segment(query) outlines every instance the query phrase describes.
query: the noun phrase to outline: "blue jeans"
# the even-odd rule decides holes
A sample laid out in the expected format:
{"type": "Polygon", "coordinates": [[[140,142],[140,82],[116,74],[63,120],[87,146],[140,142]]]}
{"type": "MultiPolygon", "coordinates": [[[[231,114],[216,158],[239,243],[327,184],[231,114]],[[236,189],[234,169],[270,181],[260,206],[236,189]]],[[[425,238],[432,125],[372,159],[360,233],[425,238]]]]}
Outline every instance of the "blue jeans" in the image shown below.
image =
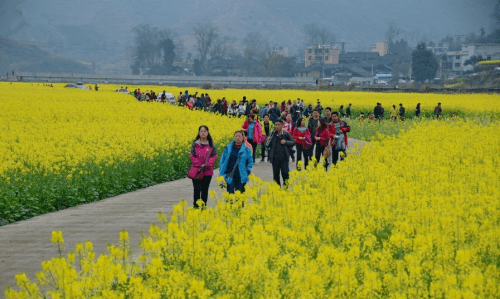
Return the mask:
{"type": "Polygon", "coordinates": [[[233,177],[232,183],[227,185],[227,192],[234,195],[235,191],[239,191],[242,193],[246,192],[245,191],[245,187],[246,183],[242,183],[240,177],[233,177]]]}

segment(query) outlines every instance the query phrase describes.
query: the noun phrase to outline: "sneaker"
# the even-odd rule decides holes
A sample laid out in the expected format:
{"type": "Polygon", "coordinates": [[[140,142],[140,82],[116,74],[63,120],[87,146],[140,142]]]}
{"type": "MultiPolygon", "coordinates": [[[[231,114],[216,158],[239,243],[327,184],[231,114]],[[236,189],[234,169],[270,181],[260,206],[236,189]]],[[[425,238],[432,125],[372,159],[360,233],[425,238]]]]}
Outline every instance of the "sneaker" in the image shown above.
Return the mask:
{"type": "Polygon", "coordinates": [[[265,159],[263,159],[259,162],[261,163],[265,163],[265,159]]]}

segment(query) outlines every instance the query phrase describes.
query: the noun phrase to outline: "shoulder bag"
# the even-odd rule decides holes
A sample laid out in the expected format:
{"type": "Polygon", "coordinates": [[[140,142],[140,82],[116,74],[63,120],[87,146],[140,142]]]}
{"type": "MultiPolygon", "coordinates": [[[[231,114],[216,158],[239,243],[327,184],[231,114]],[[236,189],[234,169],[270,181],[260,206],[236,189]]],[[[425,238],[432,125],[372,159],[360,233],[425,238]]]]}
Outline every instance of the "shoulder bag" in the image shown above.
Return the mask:
{"type": "Polygon", "coordinates": [[[210,157],[213,150],[211,147],[210,150],[208,154],[207,155],[205,163],[205,167],[197,167],[193,166],[189,169],[188,176],[190,178],[194,180],[200,180],[203,178],[205,170],[205,168],[208,162],[209,157],[210,157]]]}

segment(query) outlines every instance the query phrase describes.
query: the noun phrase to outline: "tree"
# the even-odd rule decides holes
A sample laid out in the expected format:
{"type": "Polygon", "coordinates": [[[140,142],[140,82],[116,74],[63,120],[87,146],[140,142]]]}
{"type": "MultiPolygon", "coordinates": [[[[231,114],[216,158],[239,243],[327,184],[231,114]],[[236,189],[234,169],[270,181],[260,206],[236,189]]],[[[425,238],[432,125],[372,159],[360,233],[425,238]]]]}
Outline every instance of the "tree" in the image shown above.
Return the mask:
{"type": "Polygon", "coordinates": [[[135,33],[134,44],[132,51],[132,58],[133,62],[131,66],[133,74],[140,74],[140,70],[145,69],[147,74],[162,75],[168,74],[172,70],[173,62],[175,58],[175,46],[173,42],[174,33],[169,29],[161,30],[156,27],[151,27],[148,25],[141,24],[133,28],[133,32],[135,33]]]}
{"type": "Polygon", "coordinates": [[[389,44],[389,53],[392,54],[398,54],[403,56],[411,53],[411,50],[409,46],[407,41],[402,38],[400,40],[396,40],[394,43],[389,44]]]}
{"type": "Polygon", "coordinates": [[[313,23],[308,24],[304,25],[303,31],[306,37],[306,42],[307,40],[308,45],[313,44],[319,44],[324,45],[334,40],[334,35],[332,31],[327,27],[320,27],[313,23]]]}
{"type": "Polygon", "coordinates": [[[398,63],[397,59],[393,65],[392,76],[391,83],[396,84],[398,84],[400,78],[401,68],[399,62],[398,63]]]}
{"type": "Polygon", "coordinates": [[[422,82],[426,80],[430,80],[434,79],[439,66],[432,52],[426,49],[425,43],[422,43],[416,46],[418,47],[412,52],[412,72],[416,81],[422,82]]]}
{"type": "Polygon", "coordinates": [[[206,64],[212,47],[219,35],[219,29],[216,25],[209,23],[199,23],[193,28],[193,32],[197,42],[197,48],[199,52],[200,56],[200,61],[199,59],[200,67],[206,72],[206,64]]]}
{"type": "Polygon", "coordinates": [[[474,65],[480,61],[484,60],[483,59],[482,56],[473,56],[464,62],[464,66],[469,65],[474,65]]]}
{"type": "Polygon", "coordinates": [[[388,45],[389,49],[387,50],[390,51],[390,46],[395,38],[403,33],[403,30],[393,21],[391,21],[388,25],[388,27],[385,33],[385,35],[388,45]]]}
{"type": "Polygon", "coordinates": [[[262,76],[269,77],[294,77],[293,67],[294,69],[293,59],[277,54],[267,56],[262,63],[262,76]]]}
{"type": "Polygon", "coordinates": [[[245,37],[243,41],[243,52],[244,60],[243,65],[245,73],[250,76],[259,75],[262,67],[262,61],[267,57],[270,52],[270,46],[269,41],[258,32],[249,32],[245,37]]]}
{"type": "Polygon", "coordinates": [[[213,42],[212,46],[209,51],[209,54],[211,58],[218,57],[225,59],[233,58],[237,56],[238,55],[237,51],[235,47],[236,42],[235,38],[224,36],[220,37],[220,36],[213,42]]]}

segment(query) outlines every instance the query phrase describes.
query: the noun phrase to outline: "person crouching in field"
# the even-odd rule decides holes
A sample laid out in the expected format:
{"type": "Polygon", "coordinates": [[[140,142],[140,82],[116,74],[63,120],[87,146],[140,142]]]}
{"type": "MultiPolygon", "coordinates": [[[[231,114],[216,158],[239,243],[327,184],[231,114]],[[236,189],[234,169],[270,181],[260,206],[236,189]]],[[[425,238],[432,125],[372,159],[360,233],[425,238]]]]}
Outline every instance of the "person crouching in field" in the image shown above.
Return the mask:
{"type": "Polygon", "coordinates": [[[218,156],[216,147],[209,132],[208,126],[200,126],[196,137],[191,146],[190,154],[190,158],[192,166],[188,176],[193,180],[194,194],[194,201],[193,205],[195,208],[199,208],[198,201],[200,198],[206,206],[208,198],[208,190],[213,174],[213,168],[218,156]]]}

